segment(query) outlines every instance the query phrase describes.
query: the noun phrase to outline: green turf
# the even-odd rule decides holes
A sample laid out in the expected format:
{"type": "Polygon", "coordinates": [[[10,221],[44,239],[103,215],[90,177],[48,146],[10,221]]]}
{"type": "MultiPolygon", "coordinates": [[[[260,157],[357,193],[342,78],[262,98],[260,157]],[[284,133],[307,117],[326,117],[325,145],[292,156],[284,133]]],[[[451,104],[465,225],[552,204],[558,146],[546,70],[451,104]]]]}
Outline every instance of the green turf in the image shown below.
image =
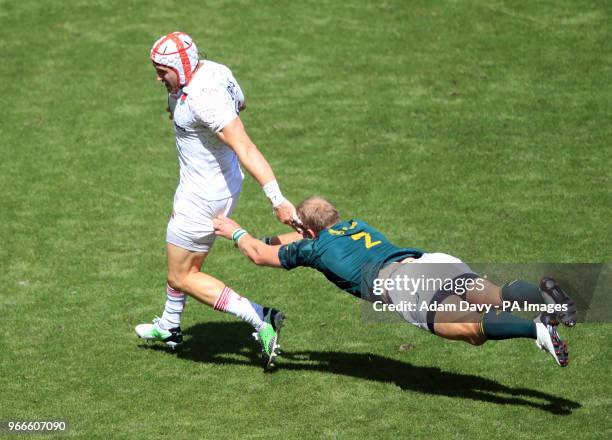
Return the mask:
{"type": "MultiPolygon", "coordinates": [[[[315,192],[330,197],[346,215],[360,217],[377,226],[398,244],[451,253],[469,262],[610,262],[612,229],[612,106],[611,3],[602,1],[333,1],[201,2],[73,1],[57,2],[0,0],[1,92],[4,102],[0,121],[0,311],[0,420],[62,418],[71,422],[70,436],[85,438],[394,438],[611,438],[612,408],[610,324],[585,324],[564,332],[572,351],[572,365],[563,371],[525,339],[493,343],[477,348],[444,341],[406,325],[363,324],[358,302],[306,269],[287,273],[252,266],[227,243],[218,242],[205,269],[256,301],[281,307],[289,317],[282,343],[286,355],[277,374],[263,375],[246,325],[189,301],[183,321],[187,347],[177,355],[136,341],[132,326],[161,313],[165,275],[164,234],[178,173],[172,128],[164,111],[164,88],[156,83],[148,57],[150,46],[160,34],[179,29],[191,33],[209,58],[230,65],[246,93],[249,109],[242,115],[249,132],[272,165],[286,195],[295,202],[315,192]]],[[[249,177],[235,217],[257,234],[281,231],[259,187],[249,177]]]]}

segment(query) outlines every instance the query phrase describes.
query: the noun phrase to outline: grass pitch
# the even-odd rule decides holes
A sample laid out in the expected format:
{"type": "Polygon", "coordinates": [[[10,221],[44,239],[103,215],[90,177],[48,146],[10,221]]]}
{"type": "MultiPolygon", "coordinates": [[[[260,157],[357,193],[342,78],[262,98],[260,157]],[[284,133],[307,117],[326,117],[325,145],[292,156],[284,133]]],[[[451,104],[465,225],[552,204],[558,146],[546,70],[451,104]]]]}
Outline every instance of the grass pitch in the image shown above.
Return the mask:
{"type": "MultiPolygon", "coordinates": [[[[164,88],[156,83],[147,55],[158,35],[179,29],[191,34],[208,58],[230,65],[245,91],[249,107],[242,117],[250,134],[271,163],[287,196],[296,202],[315,192],[330,197],[347,217],[360,217],[378,227],[398,244],[451,253],[469,262],[611,262],[611,66],[610,4],[599,1],[476,1],[210,2],[203,3],[112,1],[0,1],[2,118],[0,124],[0,286],[0,420],[67,419],[71,437],[80,438],[377,438],[404,437],[429,438],[607,438],[611,437],[610,324],[583,324],[562,333],[570,343],[572,363],[566,370],[558,368],[528,340],[511,340],[475,348],[438,339],[408,325],[363,324],[358,303],[309,270],[285,272],[253,267],[227,243],[218,241],[204,268],[253,300],[282,308],[289,315],[282,342],[285,355],[276,374],[261,374],[248,326],[189,300],[183,321],[187,344],[177,354],[137,341],[132,327],[161,312],[165,279],[164,232],[177,179],[177,163],[172,130],[164,110],[164,88]]],[[[235,217],[256,234],[281,232],[258,185],[248,179],[235,217]]]]}

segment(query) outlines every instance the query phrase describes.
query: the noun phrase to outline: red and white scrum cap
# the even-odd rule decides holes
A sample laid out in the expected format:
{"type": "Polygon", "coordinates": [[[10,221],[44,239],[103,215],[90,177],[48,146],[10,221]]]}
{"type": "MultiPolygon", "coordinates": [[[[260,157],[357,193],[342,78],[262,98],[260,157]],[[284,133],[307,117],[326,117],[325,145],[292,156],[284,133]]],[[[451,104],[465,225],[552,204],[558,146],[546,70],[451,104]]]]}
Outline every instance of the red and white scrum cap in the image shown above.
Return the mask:
{"type": "Polygon", "coordinates": [[[157,64],[169,67],[175,71],[179,79],[181,87],[188,84],[192,74],[198,64],[199,58],[197,46],[190,36],[181,32],[172,32],[158,39],[153,45],[150,56],[152,61],[157,64]]]}

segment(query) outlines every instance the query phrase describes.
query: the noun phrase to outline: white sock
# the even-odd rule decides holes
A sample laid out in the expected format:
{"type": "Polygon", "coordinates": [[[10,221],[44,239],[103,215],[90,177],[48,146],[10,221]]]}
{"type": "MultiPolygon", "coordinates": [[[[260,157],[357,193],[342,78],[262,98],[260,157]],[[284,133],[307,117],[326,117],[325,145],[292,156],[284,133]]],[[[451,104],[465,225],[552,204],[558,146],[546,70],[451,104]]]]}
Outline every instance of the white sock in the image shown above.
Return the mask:
{"type": "Polygon", "coordinates": [[[263,320],[263,308],[259,304],[252,302],[238,294],[230,288],[226,286],[217,300],[214,305],[215,310],[231,313],[235,315],[244,321],[249,323],[259,332],[266,324],[263,320]]]}
{"type": "Polygon", "coordinates": [[[178,291],[167,285],[166,291],[167,297],[163,313],[161,318],[158,322],[159,327],[164,330],[168,330],[180,326],[180,321],[186,302],[186,295],[182,292],[178,291]]]}

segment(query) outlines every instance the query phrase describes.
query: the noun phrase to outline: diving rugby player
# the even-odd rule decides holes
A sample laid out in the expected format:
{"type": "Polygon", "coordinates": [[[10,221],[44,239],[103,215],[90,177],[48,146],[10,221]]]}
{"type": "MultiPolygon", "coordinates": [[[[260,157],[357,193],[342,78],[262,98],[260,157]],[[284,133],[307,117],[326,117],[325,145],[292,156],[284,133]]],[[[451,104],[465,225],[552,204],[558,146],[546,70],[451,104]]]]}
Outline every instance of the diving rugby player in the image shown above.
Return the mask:
{"type": "Polygon", "coordinates": [[[252,237],[234,221],[226,217],[218,217],[213,222],[216,234],[233,240],[239,248],[254,264],[289,269],[303,266],[317,269],[339,288],[362,299],[392,305],[411,300],[415,306],[397,309],[405,320],[440,337],[468,342],[473,345],[481,345],[490,340],[501,340],[515,338],[530,338],[535,340],[537,346],[552,356],[559,367],[568,365],[569,357],[566,343],[561,340],[556,328],[560,320],[569,327],[576,324],[576,306],[552,278],[544,278],[539,287],[526,281],[516,280],[499,287],[477,275],[462,261],[444,253],[428,253],[420,249],[396,247],[382,233],[360,220],[342,221],[334,204],[320,197],[312,197],[303,201],[296,210],[303,225],[302,233],[294,232],[262,240],[252,237]],[[454,287],[441,289],[423,288],[408,296],[397,288],[376,292],[382,285],[389,286],[386,281],[396,279],[398,275],[408,276],[413,280],[438,278],[452,281],[454,287]],[[500,310],[504,302],[555,305],[557,313],[541,313],[533,320],[525,319],[500,310]],[[420,308],[417,303],[434,306],[420,308]],[[457,292],[457,286],[463,286],[463,291],[457,292]],[[465,303],[473,305],[466,309],[465,303]]]}

